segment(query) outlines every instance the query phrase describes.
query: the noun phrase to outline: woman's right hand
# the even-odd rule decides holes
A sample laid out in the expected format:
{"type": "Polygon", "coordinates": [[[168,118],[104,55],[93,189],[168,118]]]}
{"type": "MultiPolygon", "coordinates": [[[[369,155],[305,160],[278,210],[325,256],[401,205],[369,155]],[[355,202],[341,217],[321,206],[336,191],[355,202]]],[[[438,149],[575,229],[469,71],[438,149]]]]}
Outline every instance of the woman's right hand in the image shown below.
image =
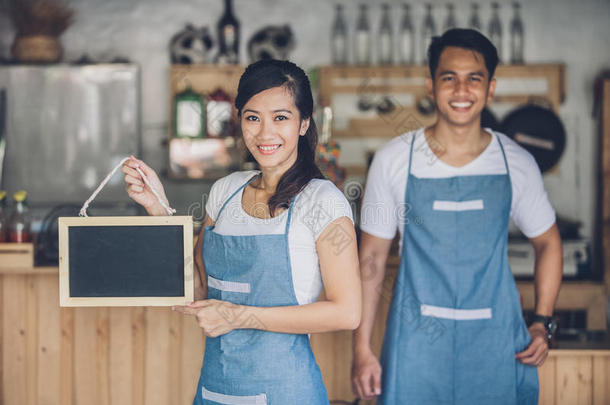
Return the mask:
{"type": "Polygon", "coordinates": [[[142,161],[137,159],[133,155],[122,165],[122,170],[124,177],[127,192],[130,198],[145,208],[149,215],[153,215],[162,216],[167,215],[166,211],[157,199],[155,195],[144,181],[141,175],[136,169],[138,168],[143,172],[151,186],[155,188],[155,190],[163,200],[166,205],[170,206],[164,192],[164,188],[155,171],[142,161]]]}

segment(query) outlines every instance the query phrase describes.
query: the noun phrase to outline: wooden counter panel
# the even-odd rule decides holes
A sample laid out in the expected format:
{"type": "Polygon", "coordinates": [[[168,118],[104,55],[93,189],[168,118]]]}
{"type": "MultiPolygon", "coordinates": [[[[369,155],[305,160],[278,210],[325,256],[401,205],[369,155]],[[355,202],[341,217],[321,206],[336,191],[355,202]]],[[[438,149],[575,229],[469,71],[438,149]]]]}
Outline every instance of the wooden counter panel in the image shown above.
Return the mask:
{"type": "MultiPolygon", "coordinates": [[[[8,274],[0,275],[0,342],[0,404],[118,405],[191,404],[199,375],[204,348],[203,333],[193,318],[173,312],[168,308],[115,307],[111,308],[59,308],[57,273],[27,273],[23,275],[8,274]]],[[[610,404],[610,350],[554,350],[545,364],[539,371],[541,385],[540,404],[610,404]]],[[[353,400],[350,381],[351,357],[351,331],[312,335],[311,341],[331,399],[353,400]]],[[[382,299],[373,338],[374,349],[378,354],[382,343],[385,320],[391,296],[391,279],[396,273],[390,267],[386,283],[382,287],[382,299]]]]}

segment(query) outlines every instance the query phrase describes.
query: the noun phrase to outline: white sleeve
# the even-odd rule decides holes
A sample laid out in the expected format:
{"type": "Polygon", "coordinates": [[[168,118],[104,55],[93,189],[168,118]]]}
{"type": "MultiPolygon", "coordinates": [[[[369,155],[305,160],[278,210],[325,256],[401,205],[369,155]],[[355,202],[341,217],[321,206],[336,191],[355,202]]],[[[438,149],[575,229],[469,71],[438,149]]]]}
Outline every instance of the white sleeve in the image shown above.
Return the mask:
{"type": "Polygon", "coordinates": [[[299,205],[298,211],[302,217],[302,221],[311,229],[316,241],[324,229],[334,221],[342,217],[348,217],[353,224],[353,218],[352,209],[348,201],[341,191],[331,182],[327,180],[313,179],[310,183],[301,193],[295,203],[299,205]]]}
{"type": "Polygon", "coordinates": [[[226,192],[226,178],[222,178],[214,182],[210,190],[210,192],[205,205],[205,210],[207,215],[215,222],[220,209],[223,203],[226,192]]]}
{"type": "Polygon", "coordinates": [[[519,159],[519,168],[510,167],[513,193],[513,198],[511,208],[511,217],[519,229],[529,238],[537,237],[549,229],[555,222],[556,218],[554,209],[551,205],[547,195],[539,168],[534,158],[527,152],[522,159],[519,159]]]}
{"type": "Polygon", "coordinates": [[[385,239],[393,239],[398,227],[398,218],[396,214],[396,203],[394,200],[390,183],[390,177],[389,170],[384,166],[384,162],[389,161],[382,156],[385,148],[376,153],[370,167],[367,178],[366,187],[362,203],[360,227],[362,231],[377,237],[385,239]]]}

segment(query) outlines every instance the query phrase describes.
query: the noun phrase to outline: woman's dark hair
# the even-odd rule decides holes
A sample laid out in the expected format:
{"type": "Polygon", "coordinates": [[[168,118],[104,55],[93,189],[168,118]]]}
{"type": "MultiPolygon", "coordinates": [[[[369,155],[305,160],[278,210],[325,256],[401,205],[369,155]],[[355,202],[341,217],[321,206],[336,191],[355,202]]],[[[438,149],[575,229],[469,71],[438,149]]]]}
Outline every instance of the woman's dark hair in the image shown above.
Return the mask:
{"type": "Polygon", "coordinates": [[[299,136],[298,145],[298,154],[296,162],[283,174],[279,181],[275,192],[268,202],[269,211],[273,217],[278,208],[287,208],[292,198],[297,194],[308,184],[311,179],[324,177],[315,163],[315,154],[318,138],[316,126],[312,116],[313,110],[313,99],[309,80],[305,72],[295,64],[289,61],[271,60],[262,60],[249,65],[241,77],[239,82],[235,105],[240,117],[243,108],[249,99],[255,95],[270,88],[285,87],[293,96],[295,105],[299,111],[301,121],[310,118],[309,127],[304,136],[299,136]]]}
{"type": "Polygon", "coordinates": [[[458,47],[482,53],[489,76],[490,80],[493,76],[498,63],[498,58],[497,49],[490,40],[478,31],[471,29],[454,28],[446,31],[442,36],[433,37],[427,52],[431,77],[434,78],[435,73],[438,66],[440,57],[443,50],[448,47],[458,47]]]}

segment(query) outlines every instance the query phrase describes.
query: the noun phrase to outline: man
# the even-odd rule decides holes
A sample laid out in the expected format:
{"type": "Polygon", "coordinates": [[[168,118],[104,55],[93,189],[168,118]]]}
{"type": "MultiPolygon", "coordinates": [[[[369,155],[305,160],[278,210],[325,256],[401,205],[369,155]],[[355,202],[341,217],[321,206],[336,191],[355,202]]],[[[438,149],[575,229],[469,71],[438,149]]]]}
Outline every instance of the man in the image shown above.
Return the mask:
{"type": "Polygon", "coordinates": [[[363,282],[363,313],[361,325],[354,333],[353,388],[358,397],[369,399],[379,395],[380,404],[536,404],[538,399],[537,367],[543,363],[548,353],[548,324],[560,286],[562,270],[562,250],[554,213],[544,189],[540,172],[532,156],[505,135],[481,127],[481,111],[492,98],[496,85],[493,75],[498,61],[497,51],[490,41],[475,30],[453,29],[433,39],[428,51],[430,74],[427,83],[429,93],[436,103],[437,122],[429,128],[421,128],[395,138],[377,152],[369,172],[362,210],[361,270],[363,282]],[[518,292],[506,258],[509,217],[532,242],[536,255],[536,321],[527,329],[523,320],[518,292]],[[383,284],[387,255],[397,227],[401,233],[401,260],[390,306],[380,363],[371,351],[370,340],[383,284]]]}

